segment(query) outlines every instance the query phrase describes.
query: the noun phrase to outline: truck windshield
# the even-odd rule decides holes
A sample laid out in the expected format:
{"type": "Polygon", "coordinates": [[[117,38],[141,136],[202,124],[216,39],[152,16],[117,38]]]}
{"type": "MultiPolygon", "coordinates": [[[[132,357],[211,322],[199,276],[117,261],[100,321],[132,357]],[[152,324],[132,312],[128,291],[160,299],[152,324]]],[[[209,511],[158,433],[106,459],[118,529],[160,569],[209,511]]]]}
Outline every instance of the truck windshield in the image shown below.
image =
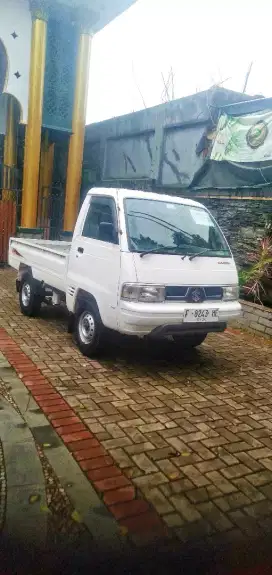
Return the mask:
{"type": "Polygon", "coordinates": [[[130,251],[142,253],[149,252],[179,254],[184,256],[196,254],[200,257],[210,256],[219,257],[231,257],[229,248],[219,228],[208,212],[204,208],[177,203],[157,200],[130,198],[126,198],[124,202],[127,227],[128,243],[130,251]]]}

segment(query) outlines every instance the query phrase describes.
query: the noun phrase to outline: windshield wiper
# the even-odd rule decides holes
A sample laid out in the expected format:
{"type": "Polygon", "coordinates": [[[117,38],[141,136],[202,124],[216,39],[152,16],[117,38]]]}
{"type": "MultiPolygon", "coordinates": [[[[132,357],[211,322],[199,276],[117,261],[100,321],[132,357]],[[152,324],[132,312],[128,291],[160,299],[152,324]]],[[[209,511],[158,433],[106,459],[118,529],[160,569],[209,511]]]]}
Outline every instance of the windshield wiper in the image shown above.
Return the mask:
{"type": "Polygon", "coordinates": [[[156,248],[140,252],[140,256],[141,258],[148,254],[155,253],[166,253],[176,250],[181,249],[176,246],[166,246],[164,247],[156,248]]]}
{"type": "Polygon", "coordinates": [[[143,212],[133,210],[127,214],[128,216],[137,217],[141,219],[151,220],[152,221],[171,231],[177,231],[183,234],[189,238],[193,238],[193,235],[189,233],[168,221],[162,219],[156,216],[143,212]]]}
{"type": "Polygon", "coordinates": [[[207,248],[205,249],[202,250],[202,251],[191,254],[188,254],[189,258],[190,262],[191,261],[195,258],[205,254],[205,253],[209,252],[214,251],[214,250],[207,248]]]}

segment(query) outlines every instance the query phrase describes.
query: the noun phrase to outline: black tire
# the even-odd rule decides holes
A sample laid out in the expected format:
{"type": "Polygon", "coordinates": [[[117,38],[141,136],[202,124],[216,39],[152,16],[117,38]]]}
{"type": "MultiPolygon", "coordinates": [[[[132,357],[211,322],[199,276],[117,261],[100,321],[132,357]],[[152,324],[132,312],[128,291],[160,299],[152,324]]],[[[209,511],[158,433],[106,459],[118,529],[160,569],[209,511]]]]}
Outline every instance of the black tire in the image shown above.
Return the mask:
{"type": "Polygon", "coordinates": [[[184,335],[177,334],[172,336],[175,343],[179,345],[185,349],[195,348],[203,343],[207,336],[207,334],[184,335]]]}
{"type": "Polygon", "coordinates": [[[34,281],[32,278],[27,277],[22,280],[19,292],[19,301],[21,312],[26,316],[30,317],[34,317],[39,314],[42,302],[42,296],[36,292],[34,281]]]}
{"type": "Polygon", "coordinates": [[[88,357],[94,356],[97,352],[101,350],[103,343],[104,328],[99,315],[91,304],[86,303],[77,311],[75,318],[75,331],[74,333],[76,342],[82,354],[88,357]]]}

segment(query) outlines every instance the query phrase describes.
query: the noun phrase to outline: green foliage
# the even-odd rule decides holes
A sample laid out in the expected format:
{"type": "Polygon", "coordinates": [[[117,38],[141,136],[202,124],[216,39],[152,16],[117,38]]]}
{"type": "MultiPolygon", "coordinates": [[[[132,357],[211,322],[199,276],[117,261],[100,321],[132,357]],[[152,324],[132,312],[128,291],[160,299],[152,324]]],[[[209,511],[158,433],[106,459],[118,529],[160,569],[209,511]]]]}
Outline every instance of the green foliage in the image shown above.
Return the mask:
{"type": "Polygon", "coordinates": [[[266,298],[266,291],[264,285],[264,280],[268,279],[272,281],[272,236],[267,235],[261,241],[255,252],[249,254],[249,258],[253,264],[246,270],[241,270],[239,273],[239,284],[241,288],[242,294],[249,297],[258,303],[262,303],[266,298]]]}

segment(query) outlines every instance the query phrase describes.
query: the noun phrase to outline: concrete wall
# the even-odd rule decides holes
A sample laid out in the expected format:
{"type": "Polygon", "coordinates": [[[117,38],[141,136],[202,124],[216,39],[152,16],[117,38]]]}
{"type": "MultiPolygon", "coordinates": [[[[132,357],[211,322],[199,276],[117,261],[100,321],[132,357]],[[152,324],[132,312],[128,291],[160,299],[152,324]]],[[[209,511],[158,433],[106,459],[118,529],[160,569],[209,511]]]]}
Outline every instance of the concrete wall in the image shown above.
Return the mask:
{"type": "Polygon", "coordinates": [[[137,112],[86,126],[83,177],[87,176],[87,185],[98,181],[102,184],[109,185],[113,182],[120,185],[130,187],[132,182],[137,182],[138,188],[142,181],[149,182],[165,191],[164,188],[175,190],[188,187],[192,181],[195,175],[205,162],[206,156],[203,149],[199,151],[198,147],[206,133],[214,129],[220,108],[225,105],[249,99],[249,96],[220,88],[216,88],[137,112]]]}
{"type": "Polygon", "coordinates": [[[245,328],[256,335],[266,337],[264,338],[272,339],[272,309],[254,303],[248,302],[244,300],[240,302],[242,306],[242,312],[241,317],[232,324],[234,327],[238,327],[245,328]]]}
{"type": "Polygon", "coordinates": [[[246,95],[222,89],[210,90],[158,106],[91,125],[86,127],[82,195],[82,199],[88,189],[95,185],[110,187],[117,186],[183,195],[204,203],[212,212],[224,231],[233,251],[238,264],[242,265],[246,260],[246,255],[256,243],[256,239],[262,235],[266,215],[272,212],[272,188],[232,190],[230,198],[224,200],[225,190],[212,190],[212,196],[219,196],[210,200],[208,191],[187,189],[191,181],[206,160],[205,153],[198,153],[197,148],[203,134],[213,127],[220,107],[250,98],[246,95]],[[240,199],[234,199],[235,193],[240,199]],[[246,200],[245,196],[254,198],[246,200]]]}

